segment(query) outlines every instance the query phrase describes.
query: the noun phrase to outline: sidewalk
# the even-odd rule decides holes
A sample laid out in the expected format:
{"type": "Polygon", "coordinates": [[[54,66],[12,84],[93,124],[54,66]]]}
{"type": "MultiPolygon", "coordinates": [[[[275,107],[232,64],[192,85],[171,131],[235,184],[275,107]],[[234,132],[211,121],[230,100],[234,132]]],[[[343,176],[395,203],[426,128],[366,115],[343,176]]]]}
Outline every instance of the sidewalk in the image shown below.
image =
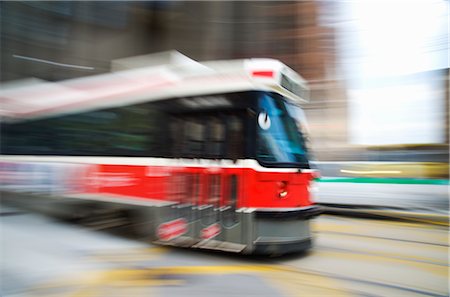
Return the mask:
{"type": "Polygon", "coordinates": [[[427,211],[416,209],[409,209],[389,208],[361,206],[332,205],[330,204],[318,204],[322,207],[323,213],[346,216],[363,217],[373,217],[387,219],[401,220],[410,221],[443,226],[449,226],[449,212],[441,211],[427,211]]]}
{"type": "Polygon", "coordinates": [[[316,203],[323,206],[325,212],[346,215],[350,215],[354,216],[358,215],[383,217],[394,219],[411,220],[449,226],[449,181],[444,179],[393,178],[379,178],[329,177],[322,177],[316,181],[314,188],[313,198],[316,203]]]}

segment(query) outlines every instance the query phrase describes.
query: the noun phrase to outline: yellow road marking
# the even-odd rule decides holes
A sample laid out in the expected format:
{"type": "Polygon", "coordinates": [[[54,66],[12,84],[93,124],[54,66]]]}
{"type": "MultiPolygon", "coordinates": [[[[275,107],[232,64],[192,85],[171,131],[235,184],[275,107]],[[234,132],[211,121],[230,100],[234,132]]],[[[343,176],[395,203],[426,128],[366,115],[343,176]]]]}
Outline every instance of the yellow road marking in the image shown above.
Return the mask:
{"type": "MultiPolygon", "coordinates": [[[[210,275],[243,274],[253,273],[268,280],[288,296],[348,296],[353,293],[345,289],[340,281],[328,276],[320,275],[320,272],[311,272],[282,265],[221,265],[219,266],[184,266],[162,267],[146,269],[119,269],[86,273],[80,278],[65,282],[58,282],[53,285],[57,287],[71,287],[76,289],[71,291],[72,296],[100,296],[104,289],[121,290],[127,297],[132,295],[128,289],[135,290],[139,288],[143,289],[150,289],[156,286],[177,286],[182,285],[186,282],[181,279],[159,279],[159,277],[170,275],[176,276],[185,275],[210,275]]],[[[377,257],[362,255],[347,255],[342,253],[317,251],[320,257],[330,257],[360,259],[365,262],[379,261],[381,257],[377,257]]],[[[390,262],[394,262],[412,264],[408,262],[400,260],[396,261],[390,260],[390,262]]],[[[442,276],[443,270],[435,271],[442,276]]]]}
{"type": "Polygon", "coordinates": [[[53,288],[66,288],[70,291],[63,295],[72,294],[69,296],[99,296],[104,288],[117,288],[123,290],[130,288],[149,288],[157,286],[177,286],[182,285],[186,282],[181,279],[160,279],[161,276],[174,275],[172,276],[189,275],[216,275],[239,274],[255,274],[270,280],[280,285],[283,290],[287,289],[290,296],[304,295],[306,291],[308,293],[322,296],[327,295],[344,296],[348,296],[345,290],[339,287],[337,282],[325,276],[297,271],[295,275],[283,266],[279,265],[223,265],[219,266],[183,266],[163,267],[144,269],[118,269],[103,271],[86,272],[81,276],[63,281],[59,281],[38,287],[38,290],[44,292],[53,288]]]}
{"type": "Polygon", "coordinates": [[[279,286],[276,286],[280,288],[289,296],[340,296],[344,297],[349,296],[353,295],[345,289],[339,282],[331,278],[321,275],[304,272],[300,270],[292,270],[285,267],[280,267],[276,273],[272,273],[268,278],[279,286]]]}
{"type": "Polygon", "coordinates": [[[88,256],[88,258],[92,258],[96,260],[102,261],[115,262],[130,262],[141,261],[152,260],[156,258],[169,251],[169,249],[165,247],[153,247],[153,248],[125,250],[115,251],[104,251],[95,253],[88,256]]]}

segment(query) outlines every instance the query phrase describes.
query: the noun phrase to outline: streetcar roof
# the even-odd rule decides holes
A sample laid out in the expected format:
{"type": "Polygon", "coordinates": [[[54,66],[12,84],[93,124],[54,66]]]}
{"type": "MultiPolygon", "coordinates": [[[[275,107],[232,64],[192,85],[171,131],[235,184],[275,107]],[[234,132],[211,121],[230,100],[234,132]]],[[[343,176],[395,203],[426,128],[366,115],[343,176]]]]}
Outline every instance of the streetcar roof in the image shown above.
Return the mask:
{"type": "Polygon", "coordinates": [[[306,98],[294,93],[280,85],[280,80],[286,76],[306,90],[306,83],[303,78],[278,60],[270,59],[243,59],[241,60],[232,60],[199,62],[167,64],[122,70],[114,72],[56,82],[41,81],[37,80],[22,85],[18,82],[4,84],[0,89],[0,118],[7,120],[31,119],[63,114],[133,104],[143,102],[161,100],[172,98],[234,92],[250,90],[260,90],[271,91],[279,93],[296,103],[306,102],[306,98]]]}

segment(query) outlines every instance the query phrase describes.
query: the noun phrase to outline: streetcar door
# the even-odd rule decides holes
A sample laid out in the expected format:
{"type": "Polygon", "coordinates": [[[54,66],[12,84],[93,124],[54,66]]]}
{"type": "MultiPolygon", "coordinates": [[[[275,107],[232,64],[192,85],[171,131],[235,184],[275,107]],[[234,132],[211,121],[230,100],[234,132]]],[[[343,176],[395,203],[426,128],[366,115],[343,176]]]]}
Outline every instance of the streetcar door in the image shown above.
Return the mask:
{"type": "Polygon", "coordinates": [[[240,114],[233,114],[226,116],[226,142],[225,159],[233,163],[229,168],[225,168],[222,177],[223,182],[221,206],[220,211],[220,218],[222,230],[222,234],[221,238],[224,243],[224,249],[240,252],[244,248],[243,244],[244,242],[241,218],[241,213],[237,212],[239,206],[242,183],[243,175],[243,170],[236,161],[244,158],[245,144],[245,128],[244,113],[240,114]]]}
{"type": "Polygon", "coordinates": [[[241,213],[237,213],[238,206],[239,190],[241,178],[240,170],[228,173],[230,174],[224,175],[224,206],[221,207],[220,211],[220,215],[222,230],[222,239],[225,244],[226,249],[238,252],[242,251],[245,247],[243,244],[245,241],[243,237],[243,233],[241,219],[241,213]]]}
{"type": "Polygon", "coordinates": [[[223,164],[224,153],[226,149],[226,120],[221,113],[217,112],[205,114],[202,117],[205,124],[205,137],[203,154],[203,158],[207,160],[203,173],[203,196],[199,208],[199,217],[200,215],[198,234],[200,243],[199,246],[212,248],[214,244],[222,240],[222,227],[220,213],[223,191],[223,177],[224,171],[223,164]]]}
{"type": "Polygon", "coordinates": [[[236,160],[243,158],[244,152],[243,121],[241,117],[232,112],[228,113],[220,113],[210,114],[206,117],[205,124],[207,122],[205,148],[205,156],[208,160],[208,166],[204,169],[203,178],[203,193],[202,202],[199,208],[199,247],[205,247],[237,251],[241,251],[243,248],[240,244],[242,241],[242,234],[239,214],[237,212],[240,182],[242,170],[236,160]]]}

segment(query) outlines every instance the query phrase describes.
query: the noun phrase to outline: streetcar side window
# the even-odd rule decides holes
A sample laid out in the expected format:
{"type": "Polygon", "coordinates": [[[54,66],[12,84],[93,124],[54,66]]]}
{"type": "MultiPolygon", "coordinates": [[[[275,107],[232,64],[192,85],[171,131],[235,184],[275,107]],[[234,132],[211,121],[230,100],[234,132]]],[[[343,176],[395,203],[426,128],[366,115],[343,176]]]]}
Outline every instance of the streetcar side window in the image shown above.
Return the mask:
{"type": "Polygon", "coordinates": [[[167,114],[151,108],[147,103],[139,105],[128,106],[69,115],[8,125],[4,131],[6,135],[2,135],[2,152],[9,154],[24,154],[47,155],[51,154],[64,155],[87,155],[106,156],[110,155],[125,156],[162,156],[167,155],[166,148],[167,126],[160,124],[166,122],[167,114]]]}
{"type": "Polygon", "coordinates": [[[213,174],[209,176],[209,184],[208,199],[208,203],[206,203],[214,206],[214,207],[218,207],[220,203],[221,193],[221,176],[218,174],[213,174]]]}
{"type": "Polygon", "coordinates": [[[220,117],[215,116],[208,119],[208,141],[206,145],[206,156],[213,158],[223,158],[224,154],[225,132],[225,125],[220,117]]]}
{"type": "Polygon", "coordinates": [[[56,127],[51,120],[41,120],[37,121],[4,125],[1,136],[2,150],[2,154],[14,154],[18,155],[22,154],[49,155],[55,152],[55,148],[59,145],[55,136],[55,131],[56,127]]]}
{"type": "Polygon", "coordinates": [[[238,188],[237,176],[234,174],[230,176],[229,177],[229,199],[227,203],[227,205],[231,206],[234,209],[236,209],[237,202],[238,188]]]}
{"type": "Polygon", "coordinates": [[[238,116],[232,115],[227,118],[228,127],[227,125],[227,150],[226,158],[236,160],[243,157],[244,153],[244,139],[243,124],[241,119],[238,116]]]}
{"type": "Polygon", "coordinates": [[[171,153],[170,154],[171,157],[180,158],[182,157],[183,148],[184,134],[184,130],[185,128],[183,120],[175,117],[172,117],[170,121],[170,145],[169,145],[171,153]]]}
{"type": "Polygon", "coordinates": [[[160,129],[164,129],[156,124],[164,120],[165,116],[159,112],[151,109],[146,105],[135,105],[91,112],[63,117],[58,119],[60,146],[64,153],[76,155],[107,155],[130,156],[159,156],[163,154],[164,144],[163,134],[160,129]]]}
{"type": "Polygon", "coordinates": [[[229,159],[236,160],[244,157],[244,148],[245,138],[243,135],[243,122],[241,118],[235,115],[225,115],[221,116],[217,115],[197,115],[184,118],[172,118],[170,126],[170,136],[171,156],[179,158],[200,158],[229,159]]]}
{"type": "Polygon", "coordinates": [[[202,157],[204,149],[205,141],[205,126],[203,122],[199,120],[193,119],[187,119],[184,123],[185,127],[184,132],[183,157],[194,158],[198,157],[202,157]]]}
{"type": "MultiPolygon", "coordinates": [[[[251,137],[246,137],[245,129],[249,127],[248,123],[244,124],[245,119],[243,105],[235,109],[227,108],[200,110],[185,110],[170,104],[158,104],[152,102],[56,116],[41,120],[32,120],[20,123],[5,124],[2,128],[2,153],[11,154],[44,155],[69,155],[158,157],[227,159],[236,160],[244,157],[245,144],[250,142],[251,137]]],[[[244,104],[244,100],[235,101],[244,104]]],[[[242,97],[251,98],[249,94],[242,97]]]]}
{"type": "Polygon", "coordinates": [[[225,186],[226,187],[225,202],[226,207],[222,213],[222,222],[225,227],[230,227],[237,223],[238,221],[237,213],[236,213],[238,193],[238,180],[237,175],[233,174],[234,175],[227,176],[225,186]]]}

